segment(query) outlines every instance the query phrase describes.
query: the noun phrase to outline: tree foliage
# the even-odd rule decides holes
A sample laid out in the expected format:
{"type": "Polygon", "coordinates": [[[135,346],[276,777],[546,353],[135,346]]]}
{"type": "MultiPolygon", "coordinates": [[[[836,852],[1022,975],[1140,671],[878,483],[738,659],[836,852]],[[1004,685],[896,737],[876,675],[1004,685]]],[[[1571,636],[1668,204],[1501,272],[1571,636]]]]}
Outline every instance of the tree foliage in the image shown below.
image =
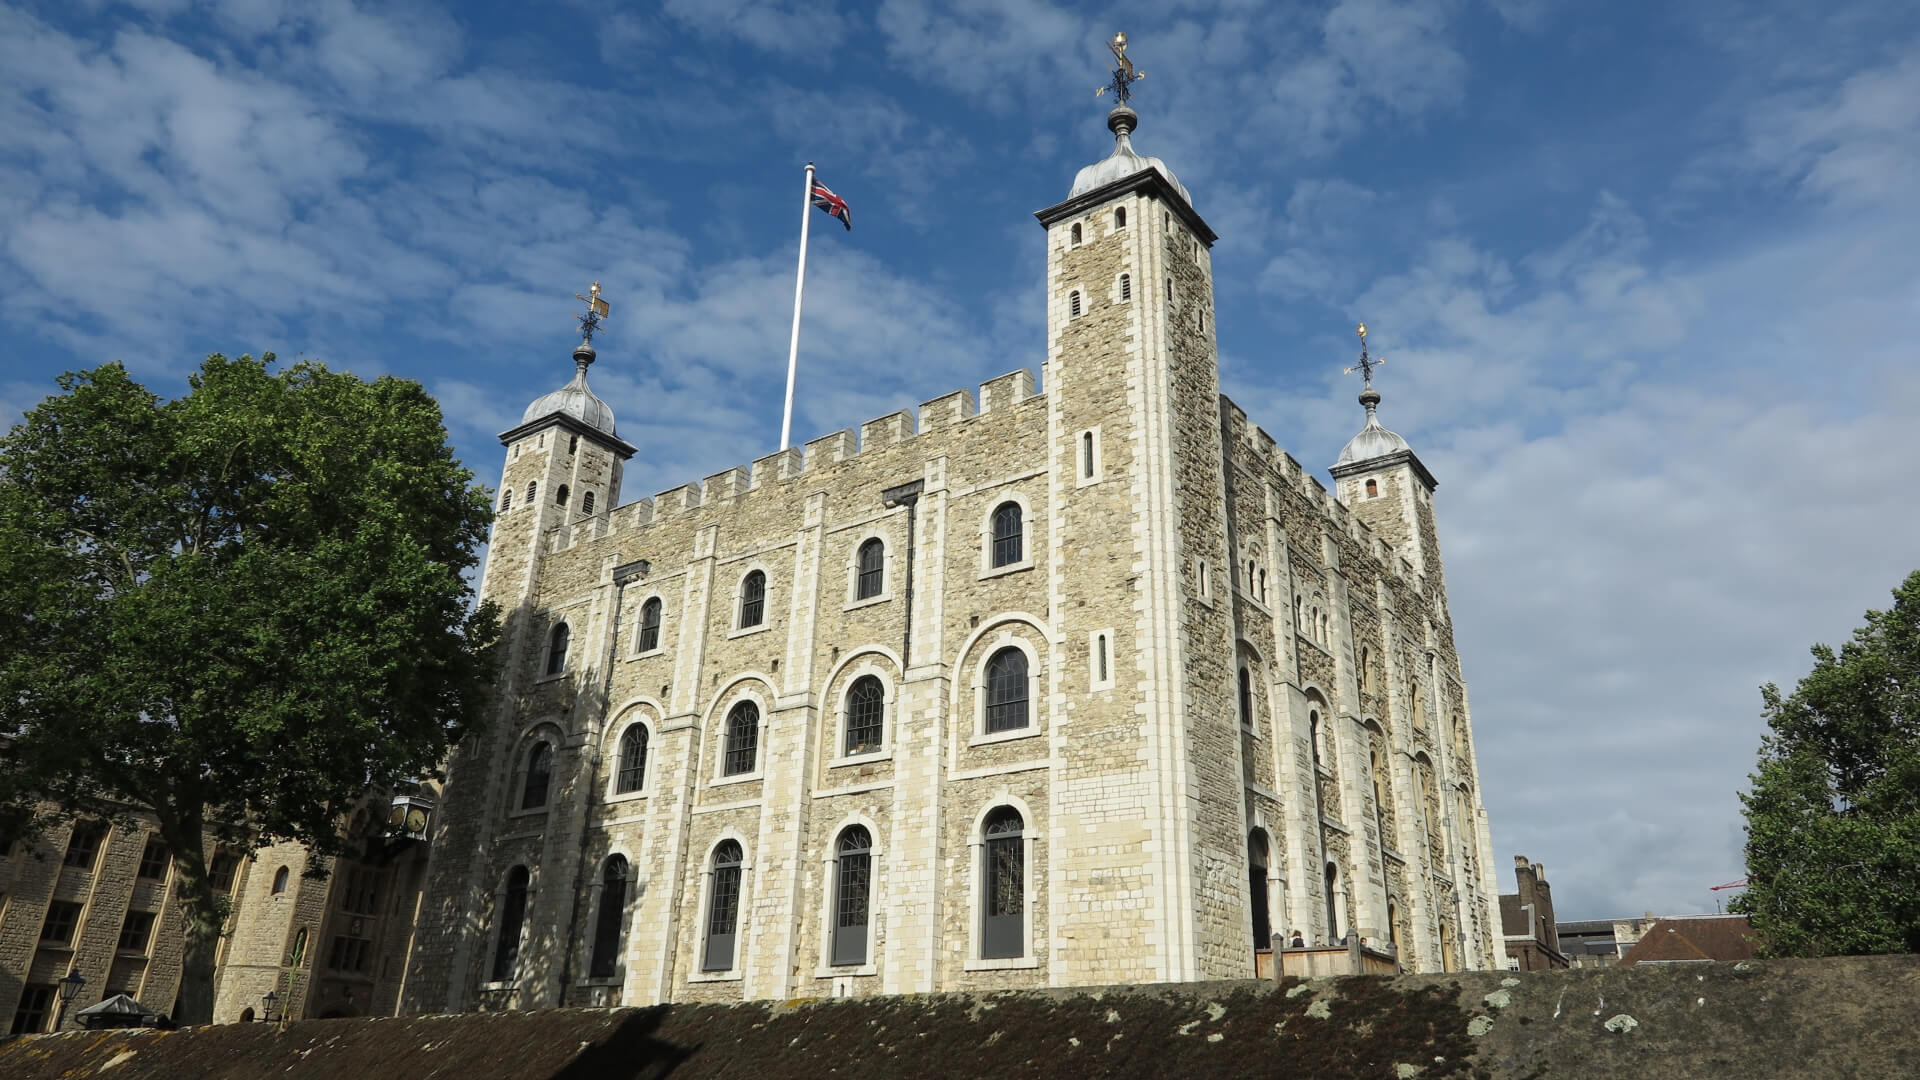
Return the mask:
{"type": "Polygon", "coordinates": [[[452,742],[478,720],[490,680],[496,614],[475,606],[467,579],[491,519],[490,496],[453,457],[438,407],[417,383],[385,376],[370,382],[308,362],[275,372],[271,353],[261,359],[209,356],[184,396],[163,402],[114,364],[70,375],[0,443],[0,823],[30,834],[53,816],[151,814],[171,851],[189,934],[180,1014],[187,1023],[211,1019],[214,947],[225,910],[208,879],[209,843],[244,848],[270,840],[300,840],[322,855],[342,850],[341,813],[367,794],[408,777],[432,775],[452,742]]]}
{"type": "Polygon", "coordinates": [[[1838,653],[1825,644],[1813,646],[1814,667],[1789,696],[1771,684],[1762,688],[1771,734],[1765,737],[1751,792],[1742,795],[1747,820],[1749,889],[1732,907],[1749,915],[1775,955],[1811,956],[1920,951],[1920,570],[1895,590],[1891,609],[1872,612],[1838,653]]]}

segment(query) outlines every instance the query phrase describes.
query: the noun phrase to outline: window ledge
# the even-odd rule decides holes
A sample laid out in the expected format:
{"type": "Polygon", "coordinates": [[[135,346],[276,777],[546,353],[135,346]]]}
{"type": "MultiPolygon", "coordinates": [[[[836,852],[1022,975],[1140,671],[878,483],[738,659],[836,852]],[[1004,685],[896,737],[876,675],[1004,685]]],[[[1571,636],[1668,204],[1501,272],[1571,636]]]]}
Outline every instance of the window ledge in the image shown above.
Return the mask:
{"type": "Polygon", "coordinates": [[[1033,569],[1034,562],[1029,558],[1022,561],[985,569],[979,576],[979,580],[984,580],[1033,569]]]}
{"type": "Polygon", "coordinates": [[[843,607],[843,611],[852,611],[888,602],[894,599],[893,595],[888,591],[881,594],[863,599],[857,599],[847,602],[843,607]]]}
{"type": "Polygon", "coordinates": [[[1001,743],[1039,736],[1044,733],[1038,726],[1029,724],[1027,727],[1000,732],[975,734],[968,740],[967,747],[974,747],[1001,743]]]}
{"type": "Polygon", "coordinates": [[[544,674],[535,678],[531,685],[537,686],[561,680],[565,678],[572,673],[570,669],[564,669],[560,672],[551,674],[544,674]]]}
{"type": "Polygon", "coordinates": [[[760,769],[750,773],[726,775],[711,780],[708,785],[709,788],[727,786],[763,780],[763,773],[760,769]]]}
{"type": "Polygon", "coordinates": [[[963,966],[965,971],[987,971],[1037,969],[1040,964],[1039,958],[1032,956],[997,959],[968,959],[963,966]]]}
{"type": "Polygon", "coordinates": [[[765,621],[750,627],[731,629],[725,637],[729,640],[753,635],[771,630],[772,626],[770,622],[765,621]]]}
{"type": "Polygon", "coordinates": [[[687,977],[689,983],[737,982],[743,980],[743,974],[738,968],[726,971],[702,972],[690,972],[687,977]]]}
{"type": "Polygon", "coordinates": [[[828,760],[827,768],[834,768],[893,761],[893,754],[891,746],[880,750],[872,751],[860,754],[844,756],[828,760]]]}
{"type": "Polygon", "coordinates": [[[599,977],[589,977],[580,979],[574,984],[576,987],[591,988],[609,987],[614,988],[621,987],[623,980],[618,976],[601,976],[599,977]]]}
{"type": "Polygon", "coordinates": [[[815,978],[822,979],[844,977],[868,977],[877,976],[877,965],[872,962],[859,965],[827,966],[816,968],[815,978]]]}
{"type": "Polygon", "coordinates": [[[518,988],[516,982],[506,981],[488,981],[482,983],[479,988],[480,992],[517,992],[518,988]]]}
{"type": "Polygon", "coordinates": [[[666,650],[662,647],[656,647],[649,650],[632,654],[624,659],[630,661],[657,657],[665,654],[666,650]]]}
{"type": "Polygon", "coordinates": [[[651,793],[649,788],[644,787],[638,790],[607,795],[603,800],[603,805],[610,805],[642,800],[648,797],[651,793]]]}
{"type": "Polygon", "coordinates": [[[512,818],[528,817],[547,814],[551,809],[549,805],[544,804],[540,806],[528,808],[517,808],[508,812],[507,817],[512,818]]]}

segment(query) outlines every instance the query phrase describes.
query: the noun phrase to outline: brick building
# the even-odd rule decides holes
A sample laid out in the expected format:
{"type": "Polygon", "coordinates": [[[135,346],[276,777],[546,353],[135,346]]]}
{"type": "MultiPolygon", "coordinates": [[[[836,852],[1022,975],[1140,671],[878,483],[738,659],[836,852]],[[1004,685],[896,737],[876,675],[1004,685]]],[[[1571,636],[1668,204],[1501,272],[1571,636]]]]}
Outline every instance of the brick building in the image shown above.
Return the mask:
{"type": "Polygon", "coordinates": [[[1570,967],[1569,957],[1562,948],[1550,887],[1542,864],[1532,863],[1523,854],[1514,857],[1517,892],[1498,896],[1508,965],[1513,970],[1536,971],[1570,967]]]}
{"type": "Polygon", "coordinates": [[[1132,150],[1133,112],[1113,112],[1114,155],[1081,171],[1066,199],[1037,215],[1048,234],[1044,393],[1024,369],[902,411],[639,501],[621,502],[621,467],[635,453],[587,382],[592,345],[576,348],[574,381],[534,402],[502,440],[507,453],[482,592],[508,612],[505,672],[493,724],[452,756],[404,992],[404,1011],[887,993],[1250,976],[1269,935],[1293,927],[1320,941],[1353,933],[1391,944],[1410,970],[1505,966],[1464,684],[1452,642],[1429,472],[1403,439],[1379,426],[1369,385],[1365,425],[1334,469],[1337,499],[1218,391],[1208,227],[1169,168],[1132,150]]]}

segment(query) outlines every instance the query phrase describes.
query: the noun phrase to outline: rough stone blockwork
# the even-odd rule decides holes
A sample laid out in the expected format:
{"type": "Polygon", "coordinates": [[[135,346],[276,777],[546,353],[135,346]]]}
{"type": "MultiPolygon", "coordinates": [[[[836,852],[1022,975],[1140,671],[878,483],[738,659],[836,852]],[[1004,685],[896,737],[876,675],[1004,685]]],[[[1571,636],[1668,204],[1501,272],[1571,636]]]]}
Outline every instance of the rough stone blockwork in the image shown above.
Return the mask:
{"type": "Polygon", "coordinates": [[[1908,1077],[1920,1075],[1920,1038],[1908,1015],[1920,992],[1920,956],[1599,969],[1510,977],[1500,973],[1176,986],[867,998],[859,1001],[660,1006],[646,1009],[562,1010],[219,1026],[179,1032],[107,1032],[19,1038],[0,1043],[0,1075],[15,1080],[62,1077],[354,1080],[370,1076],[504,1080],[748,1077],[759,1080],[840,1075],[941,1077],[1186,1076],[1522,1080],[1661,1080],[1703,1077],[1908,1077]]]}

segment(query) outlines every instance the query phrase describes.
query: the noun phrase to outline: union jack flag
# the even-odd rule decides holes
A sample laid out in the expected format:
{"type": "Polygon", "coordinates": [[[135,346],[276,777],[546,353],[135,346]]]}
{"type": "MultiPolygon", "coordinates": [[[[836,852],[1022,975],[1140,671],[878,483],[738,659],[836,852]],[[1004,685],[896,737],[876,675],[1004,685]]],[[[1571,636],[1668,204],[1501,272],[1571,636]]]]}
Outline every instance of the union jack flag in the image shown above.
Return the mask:
{"type": "Polygon", "coordinates": [[[823,184],[815,180],[812,185],[811,204],[840,220],[847,230],[851,231],[851,220],[850,209],[845,200],[835,194],[823,184]]]}

